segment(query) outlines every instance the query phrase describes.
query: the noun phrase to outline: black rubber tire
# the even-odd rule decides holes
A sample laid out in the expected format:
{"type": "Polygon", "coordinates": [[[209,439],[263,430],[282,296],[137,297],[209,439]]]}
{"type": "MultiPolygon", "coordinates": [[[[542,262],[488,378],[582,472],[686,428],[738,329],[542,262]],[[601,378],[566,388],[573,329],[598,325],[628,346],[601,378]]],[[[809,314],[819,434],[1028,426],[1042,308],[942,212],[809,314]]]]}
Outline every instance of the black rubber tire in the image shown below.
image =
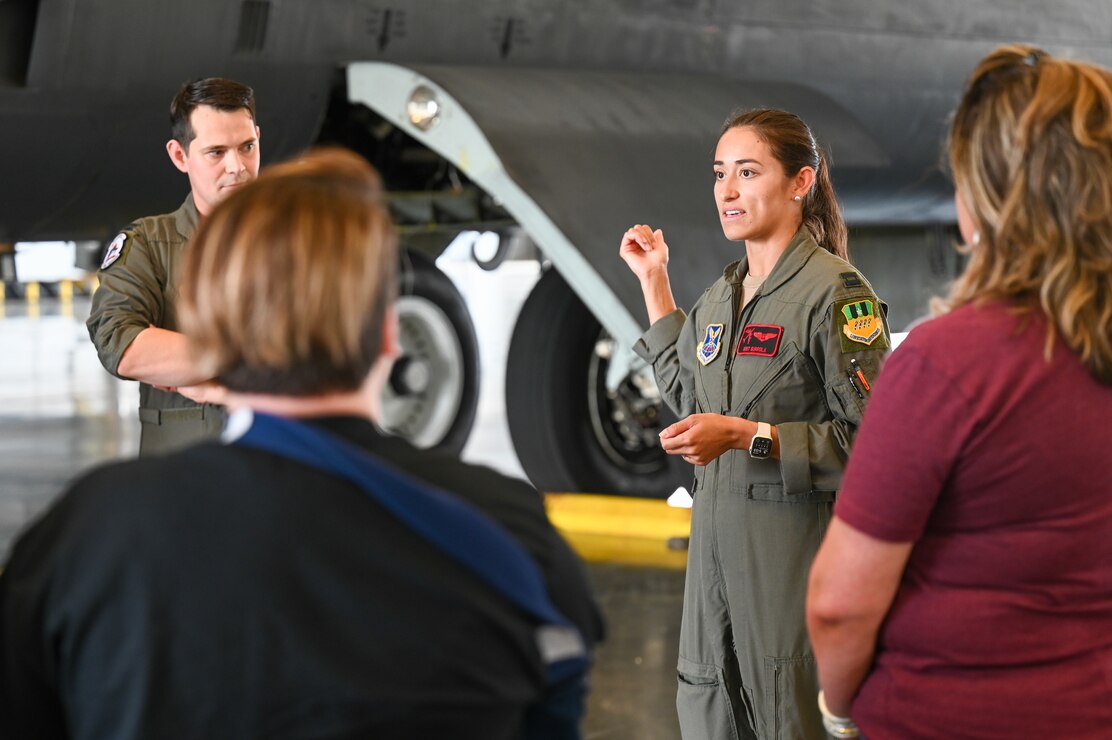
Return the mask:
{"type": "MultiPolygon", "coordinates": [[[[522,307],[512,335],[506,371],[506,409],[512,441],[523,469],[539,490],[549,492],[583,492],[666,498],[679,486],[690,484],[690,467],[669,457],[658,448],[647,450],[637,465],[620,465],[607,455],[592,428],[588,398],[589,366],[602,327],[555,270],[548,270],[541,278],[522,307]]],[[[669,412],[660,416],[661,428],[674,420],[669,412]]]]}
{"type": "Polygon", "coordinates": [[[463,297],[449,278],[437,268],[433,259],[417,251],[402,250],[399,276],[399,297],[412,296],[426,300],[440,309],[448,320],[458,340],[462,367],[462,390],[458,407],[449,427],[439,439],[431,444],[430,448],[458,455],[466,443],[475,421],[480,384],[480,368],[478,343],[475,329],[463,297]]]}

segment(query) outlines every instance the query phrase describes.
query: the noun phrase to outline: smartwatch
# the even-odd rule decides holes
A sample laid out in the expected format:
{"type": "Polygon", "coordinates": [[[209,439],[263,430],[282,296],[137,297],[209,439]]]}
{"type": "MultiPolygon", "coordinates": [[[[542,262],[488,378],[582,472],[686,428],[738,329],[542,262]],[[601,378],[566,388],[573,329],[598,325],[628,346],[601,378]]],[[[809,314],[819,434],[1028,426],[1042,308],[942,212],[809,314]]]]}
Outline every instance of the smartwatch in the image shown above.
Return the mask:
{"type": "Polygon", "coordinates": [[[771,434],[771,427],[768,423],[762,422],[757,422],[757,430],[750,443],[749,449],[749,453],[752,458],[763,459],[767,458],[771,455],[773,447],[773,440],[771,434]]]}

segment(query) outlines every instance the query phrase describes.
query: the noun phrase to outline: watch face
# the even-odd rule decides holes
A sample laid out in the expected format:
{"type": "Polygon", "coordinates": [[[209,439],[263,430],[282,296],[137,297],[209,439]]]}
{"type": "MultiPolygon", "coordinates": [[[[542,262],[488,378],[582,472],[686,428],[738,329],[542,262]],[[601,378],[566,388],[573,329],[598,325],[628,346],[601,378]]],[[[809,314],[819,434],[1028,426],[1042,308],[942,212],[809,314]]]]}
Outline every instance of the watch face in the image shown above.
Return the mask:
{"type": "Polygon", "coordinates": [[[750,455],[755,458],[765,458],[769,457],[772,451],[773,442],[770,437],[754,437],[751,442],[750,455]]]}

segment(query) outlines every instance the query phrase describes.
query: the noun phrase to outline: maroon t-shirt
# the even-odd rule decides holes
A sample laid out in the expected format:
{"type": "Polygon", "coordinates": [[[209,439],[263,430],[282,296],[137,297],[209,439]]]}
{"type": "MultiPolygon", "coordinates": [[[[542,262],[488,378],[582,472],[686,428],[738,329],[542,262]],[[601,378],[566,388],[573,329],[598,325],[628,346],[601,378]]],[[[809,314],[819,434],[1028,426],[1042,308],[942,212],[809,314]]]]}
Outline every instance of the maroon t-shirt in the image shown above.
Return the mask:
{"type": "Polygon", "coordinates": [[[896,597],[880,633],[876,663],[855,701],[852,715],[870,740],[889,738],[1112,738],[1112,387],[1099,384],[1061,341],[1054,348],[1050,364],[1044,358],[1045,324],[1040,316],[1022,322],[1003,305],[967,306],[917,327],[887,361],[858,433],[834,514],[861,532],[886,541],[915,543],[896,597]]]}

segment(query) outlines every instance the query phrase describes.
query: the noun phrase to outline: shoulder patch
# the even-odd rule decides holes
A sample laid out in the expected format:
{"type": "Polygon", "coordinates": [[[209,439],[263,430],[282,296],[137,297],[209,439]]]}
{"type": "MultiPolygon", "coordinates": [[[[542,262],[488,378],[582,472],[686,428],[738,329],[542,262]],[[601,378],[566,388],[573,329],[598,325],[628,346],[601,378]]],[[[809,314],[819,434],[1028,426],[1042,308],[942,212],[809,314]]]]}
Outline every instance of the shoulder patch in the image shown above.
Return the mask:
{"type": "Polygon", "coordinates": [[[844,272],[839,274],[839,278],[841,279],[842,283],[845,288],[855,288],[860,287],[864,284],[860,276],[855,272],[844,272]]]}
{"type": "Polygon", "coordinates": [[[841,336],[841,347],[843,353],[859,351],[864,347],[870,347],[876,349],[884,349],[889,346],[883,330],[883,324],[878,314],[878,300],[871,298],[860,298],[837,302],[834,307],[835,316],[841,336]]]}
{"type": "Polygon", "coordinates": [[[127,237],[126,233],[122,232],[113,239],[105,253],[100,269],[103,270],[109,267],[119,259],[123,252],[127,237]]]}

